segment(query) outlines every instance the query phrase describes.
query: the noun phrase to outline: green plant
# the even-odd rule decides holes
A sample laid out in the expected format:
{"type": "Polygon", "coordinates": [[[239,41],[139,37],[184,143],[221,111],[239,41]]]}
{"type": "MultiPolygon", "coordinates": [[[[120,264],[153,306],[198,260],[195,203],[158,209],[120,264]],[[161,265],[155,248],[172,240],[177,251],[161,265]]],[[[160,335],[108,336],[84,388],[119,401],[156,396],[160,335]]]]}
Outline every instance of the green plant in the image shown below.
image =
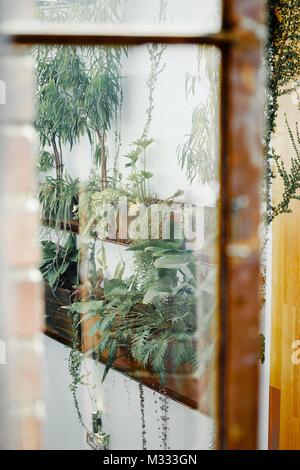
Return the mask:
{"type": "Polygon", "coordinates": [[[142,450],[147,450],[147,436],[146,429],[145,410],[145,398],[144,391],[142,383],[139,383],[139,391],[140,407],[141,417],[142,437],[142,450]]]}
{"type": "Polygon", "coordinates": [[[295,155],[296,156],[291,157],[291,164],[288,169],[281,157],[272,150],[272,159],[274,160],[278,176],[281,178],[283,186],[282,197],[279,203],[275,205],[271,204],[269,212],[268,210],[267,219],[268,223],[272,222],[277,215],[292,212],[290,205],[293,200],[300,200],[300,195],[298,190],[300,189],[300,136],[298,123],[296,123],[295,135],[290,127],[286,117],[285,118],[289,136],[295,155]]]}
{"type": "Polygon", "coordinates": [[[143,138],[138,140],[133,143],[134,149],[125,156],[129,160],[125,167],[130,168],[130,174],[126,179],[132,184],[126,186],[126,193],[130,196],[132,200],[137,200],[140,202],[146,202],[151,199],[150,180],[153,176],[151,172],[147,170],[147,149],[155,140],[143,138]],[[138,164],[142,157],[142,169],[138,164]]]}
{"type": "MultiPolygon", "coordinates": [[[[72,321],[72,341],[68,361],[68,369],[72,380],[69,387],[72,395],[75,408],[79,422],[87,432],[90,432],[84,421],[80,408],[78,397],[78,388],[85,385],[88,389],[91,401],[94,408],[97,408],[97,403],[90,390],[90,385],[88,377],[82,373],[82,366],[84,363],[86,356],[81,353],[81,337],[80,332],[81,316],[88,313],[85,303],[76,302],[66,308],[72,321]]],[[[85,297],[89,291],[97,291],[100,281],[97,277],[95,259],[95,241],[90,243],[90,253],[87,285],[84,290],[79,288],[76,292],[77,297],[81,296],[85,297]]],[[[108,448],[109,444],[109,436],[102,429],[101,434],[101,439],[105,448],[108,448]]],[[[89,303],[89,311],[92,312],[97,309],[103,303],[96,301],[93,303],[89,303]]]]}
{"type": "Polygon", "coordinates": [[[47,177],[45,181],[41,184],[39,194],[39,199],[41,206],[41,214],[42,222],[46,223],[56,228],[58,233],[62,229],[67,228],[69,222],[72,218],[72,207],[78,203],[78,196],[80,188],[79,179],[73,179],[67,175],[60,179],[55,179],[51,177],[47,177]]]}
{"type": "MultiPolygon", "coordinates": [[[[149,75],[147,80],[148,94],[148,105],[146,111],[146,115],[147,117],[142,134],[141,139],[144,140],[148,138],[151,124],[154,107],[154,94],[159,76],[165,68],[165,64],[166,63],[162,64],[162,60],[163,54],[167,46],[163,44],[148,44],[147,48],[149,56],[150,66],[150,70],[149,75]]],[[[159,5],[159,9],[157,21],[160,23],[164,22],[166,20],[167,8],[167,0],[160,0],[159,5]]]]}
{"type": "Polygon", "coordinates": [[[300,29],[300,8],[298,0],[268,0],[267,9],[268,37],[266,52],[266,63],[268,75],[268,85],[266,115],[265,148],[265,156],[266,164],[264,189],[266,204],[266,222],[269,223],[278,215],[288,211],[280,209],[289,207],[288,199],[293,199],[294,192],[295,178],[290,176],[286,179],[286,172],[282,169],[284,166],[282,158],[274,152],[271,144],[273,135],[276,129],[276,121],[278,114],[280,96],[294,92],[295,88],[300,75],[300,55],[299,51],[300,29]],[[283,200],[279,203],[277,208],[272,207],[271,187],[272,181],[279,174],[282,178],[285,173],[283,200]],[[278,172],[277,174],[274,170],[274,165],[278,172]],[[291,198],[287,195],[291,194],[291,198]]]}
{"type": "MultiPolygon", "coordinates": [[[[34,55],[37,67],[37,94],[36,98],[37,106],[37,110],[35,122],[35,127],[39,136],[40,148],[40,162],[44,158],[47,147],[51,147],[52,151],[52,161],[55,166],[57,179],[62,179],[64,166],[62,146],[69,143],[70,149],[78,139],[84,132],[86,127],[86,121],[83,106],[87,81],[84,62],[79,55],[75,46],[53,46],[49,47],[39,46],[34,51],[34,55]]],[[[48,161],[50,164],[50,159],[48,154],[48,161]]]]}
{"type": "Polygon", "coordinates": [[[300,39],[300,8],[298,0],[268,0],[268,28],[267,61],[269,76],[269,91],[268,95],[269,115],[269,132],[272,133],[276,125],[276,118],[278,110],[278,98],[282,95],[294,92],[296,83],[295,82],[299,79],[300,67],[299,43],[300,39]]]}
{"type": "Polygon", "coordinates": [[[81,373],[82,357],[80,350],[81,343],[80,338],[79,331],[80,317],[80,313],[70,310],[69,315],[72,320],[72,340],[71,347],[68,359],[68,367],[69,373],[72,378],[72,381],[69,387],[73,398],[73,402],[75,407],[78,419],[83,428],[87,429],[82,416],[78,400],[78,387],[81,385],[85,385],[84,379],[81,373]]]}
{"type": "Polygon", "coordinates": [[[99,191],[87,191],[81,194],[79,212],[79,218],[81,225],[83,228],[82,234],[85,235],[97,233],[97,237],[101,239],[107,238],[109,234],[109,227],[111,222],[113,222],[116,230],[116,222],[115,217],[116,217],[119,199],[122,195],[122,191],[109,187],[99,191]]]}
{"type": "MultiPolygon", "coordinates": [[[[294,135],[285,117],[288,132],[295,154],[291,159],[291,164],[288,168],[283,159],[273,148],[272,139],[276,131],[279,108],[279,100],[281,96],[295,92],[300,74],[300,57],[299,50],[300,28],[300,6],[298,0],[267,0],[266,19],[268,31],[265,54],[265,59],[267,75],[267,85],[265,116],[264,150],[265,162],[265,171],[263,187],[263,193],[265,205],[264,218],[265,225],[264,230],[264,243],[262,249],[262,264],[261,268],[262,280],[262,297],[265,302],[266,256],[266,249],[268,238],[268,227],[278,215],[291,212],[290,202],[299,198],[297,191],[300,186],[299,159],[299,137],[298,124],[296,124],[296,138],[294,135]],[[279,177],[282,181],[283,188],[281,201],[274,205],[272,198],[272,182],[279,177]]],[[[260,337],[259,353],[262,364],[265,359],[264,343],[265,339],[262,333],[260,337]]]]}
{"type": "Polygon", "coordinates": [[[50,286],[54,290],[58,287],[63,287],[71,289],[73,287],[78,284],[78,250],[76,244],[76,240],[73,235],[69,235],[63,247],[51,241],[42,241],[42,261],[40,268],[43,278],[50,286]]]}
{"type": "Polygon", "coordinates": [[[198,91],[208,79],[208,88],[207,97],[205,101],[198,104],[194,109],[192,115],[192,125],[190,134],[186,136],[185,142],[178,147],[177,152],[178,161],[182,169],[184,169],[189,182],[192,183],[194,180],[203,184],[208,183],[217,178],[218,144],[218,102],[217,97],[219,92],[220,78],[219,56],[214,48],[198,47],[198,72],[194,75],[188,73],[186,77],[185,91],[187,100],[190,95],[196,96],[197,89],[198,91]]]}
{"type": "MultiPolygon", "coordinates": [[[[155,372],[163,384],[168,370],[174,370],[185,365],[194,368],[198,366],[194,338],[197,327],[196,314],[198,280],[196,271],[197,259],[194,253],[185,249],[182,242],[162,241],[137,242],[129,251],[135,252],[134,275],[127,279],[123,279],[123,271],[118,270],[120,275],[108,280],[104,278],[103,290],[91,291],[89,300],[74,303],[70,308],[83,316],[82,321],[93,318],[94,322],[88,333],[92,336],[100,332],[99,342],[93,351],[100,356],[106,351],[107,359],[103,380],[114,363],[123,350],[128,351],[132,357],[155,372]],[[151,274],[143,280],[137,271],[141,265],[141,256],[148,256],[148,267],[151,274]]],[[[208,332],[210,327],[213,301],[207,284],[212,284],[208,276],[201,288],[201,295],[206,297],[205,307],[206,313],[204,325],[208,332]]],[[[207,348],[207,355],[211,350],[211,344],[207,348]]],[[[207,361],[204,353],[201,361],[207,361]]]]}

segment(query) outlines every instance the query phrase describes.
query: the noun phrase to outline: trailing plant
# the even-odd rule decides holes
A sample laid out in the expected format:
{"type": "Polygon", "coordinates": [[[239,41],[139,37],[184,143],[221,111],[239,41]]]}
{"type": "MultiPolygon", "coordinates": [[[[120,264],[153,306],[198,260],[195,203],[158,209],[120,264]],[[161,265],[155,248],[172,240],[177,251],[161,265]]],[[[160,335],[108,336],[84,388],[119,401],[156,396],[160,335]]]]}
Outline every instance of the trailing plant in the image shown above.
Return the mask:
{"type": "MultiPolygon", "coordinates": [[[[76,48],[77,57],[83,65],[84,78],[79,91],[82,95],[78,105],[82,112],[86,131],[94,148],[93,163],[100,168],[101,181],[103,187],[107,186],[108,172],[107,166],[108,154],[106,143],[107,133],[111,127],[113,119],[117,118],[118,110],[121,106],[122,99],[121,80],[121,61],[122,51],[126,52],[126,48],[102,46],[96,47],[89,47],[76,48]]],[[[81,3],[66,4],[63,0],[53,8],[42,9],[41,13],[44,20],[67,22],[77,21],[90,23],[95,22],[120,22],[122,17],[121,8],[123,3],[119,0],[91,0],[81,3]]],[[[74,72],[70,68],[70,73],[74,72]]]]}
{"type": "MultiPolygon", "coordinates": [[[[268,31],[265,55],[267,78],[267,85],[265,116],[264,152],[265,160],[265,171],[263,188],[264,204],[264,241],[261,258],[262,296],[262,303],[265,303],[266,255],[265,251],[267,246],[269,225],[278,215],[291,212],[290,204],[294,199],[298,199],[297,191],[300,181],[299,166],[299,138],[298,125],[296,125],[296,138],[286,120],[287,129],[296,155],[292,157],[289,168],[284,162],[284,158],[273,150],[272,140],[276,131],[280,97],[297,91],[296,89],[300,74],[300,57],[299,50],[300,28],[300,6],[298,0],[267,0],[266,20],[268,31]],[[272,183],[275,178],[281,178],[283,190],[281,200],[274,205],[272,199],[272,183]]],[[[265,357],[265,337],[261,333],[259,344],[259,353],[261,362],[264,363],[265,357]]]]}
{"type": "Polygon", "coordinates": [[[261,333],[260,332],[259,339],[259,355],[261,363],[264,364],[265,362],[265,336],[261,333]]]}
{"type": "Polygon", "coordinates": [[[68,235],[67,239],[64,246],[60,245],[51,241],[42,241],[42,261],[40,268],[44,280],[49,284],[53,291],[58,287],[62,287],[70,289],[78,284],[78,250],[76,244],[76,238],[72,235],[68,235]]]}
{"type": "MultiPolygon", "coordinates": [[[[78,301],[66,308],[72,320],[72,339],[70,351],[68,359],[68,369],[72,380],[69,387],[72,394],[74,404],[78,419],[80,423],[87,432],[90,432],[84,421],[80,408],[78,397],[78,388],[85,385],[88,389],[93,408],[97,408],[97,402],[90,390],[89,376],[82,373],[82,367],[88,354],[81,353],[81,342],[80,327],[82,320],[82,315],[87,313],[86,304],[78,301]]],[[[90,254],[88,266],[88,277],[85,287],[77,285],[76,291],[73,292],[79,300],[88,298],[90,291],[96,292],[99,287],[102,277],[97,278],[95,259],[95,241],[90,243],[90,254]]],[[[98,435],[101,439],[104,449],[109,448],[109,444],[110,436],[102,430],[98,435]]],[[[89,310],[92,311],[98,308],[103,303],[95,301],[93,304],[89,303],[89,310]]]]}
{"type": "MultiPolygon", "coordinates": [[[[56,171],[56,178],[48,177],[41,186],[40,197],[42,208],[42,220],[57,228],[57,233],[63,228],[68,228],[68,221],[73,217],[72,208],[78,211],[79,182],[64,174],[63,149],[65,145],[69,145],[70,150],[83,134],[87,134],[94,149],[93,166],[100,166],[100,177],[97,181],[97,192],[93,194],[89,191],[92,201],[92,211],[113,200],[113,190],[108,187],[108,151],[106,147],[107,132],[111,129],[113,120],[117,118],[122,101],[121,78],[120,70],[122,49],[106,47],[88,47],[84,48],[59,46],[39,47],[34,50],[38,75],[37,100],[37,116],[35,125],[40,141],[40,150],[38,160],[38,167],[43,173],[54,167],[56,171]],[[101,194],[100,189],[105,189],[101,194]]],[[[120,21],[119,13],[120,1],[93,0],[78,4],[58,0],[54,5],[45,4],[38,10],[40,18],[47,21],[104,21],[120,21]]],[[[60,246],[51,242],[42,242],[45,256],[42,267],[43,275],[53,288],[70,280],[68,271],[73,272],[73,249],[68,240],[65,246],[60,246]]],[[[77,398],[78,385],[84,384],[81,368],[82,357],[79,351],[78,323],[81,313],[71,309],[74,333],[69,362],[69,370],[73,379],[70,387],[80,423],[84,425],[77,398]]],[[[120,131],[116,128],[116,153],[120,145],[120,131]]],[[[117,154],[114,163],[115,167],[114,176],[116,176],[117,154]]],[[[78,257],[76,246],[74,259],[78,257]]],[[[95,183],[95,178],[88,189],[95,183]]]]}
{"type": "Polygon", "coordinates": [[[290,205],[293,200],[300,200],[300,195],[298,190],[300,189],[300,136],[298,123],[297,122],[295,132],[293,132],[287,120],[287,117],[285,117],[286,124],[290,140],[295,154],[290,158],[291,163],[289,168],[286,167],[281,157],[272,150],[272,158],[275,163],[277,173],[281,179],[283,186],[282,197],[279,203],[275,205],[271,204],[270,210],[268,214],[267,222],[269,223],[273,221],[275,217],[280,214],[292,212],[290,205]]]}
{"type": "MultiPolygon", "coordinates": [[[[86,376],[82,374],[82,364],[85,358],[84,357],[80,350],[81,344],[80,333],[80,315],[78,312],[70,310],[69,314],[72,320],[73,331],[71,347],[68,359],[68,367],[69,373],[72,378],[71,384],[69,385],[78,419],[83,428],[89,433],[90,431],[85,423],[82,415],[78,398],[78,390],[80,386],[89,386],[88,380],[86,376]]],[[[101,429],[97,431],[97,435],[101,440],[103,449],[109,449],[110,436],[101,429]]],[[[94,404],[95,399],[91,396],[91,400],[94,404]]]]}
{"type": "MultiPolygon", "coordinates": [[[[69,144],[71,150],[73,145],[84,133],[88,135],[93,149],[93,164],[100,167],[101,184],[104,188],[108,182],[108,171],[107,167],[108,153],[106,145],[107,132],[111,128],[113,119],[117,119],[122,100],[121,79],[121,58],[124,48],[102,47],[85,47],[57,46],[45,47],[39,46],[35,49],[34,54],[37,64],[38,79],[37,96],[37,113],[36,126],[40,139],[40,145],[39,168],[43,171],[48,171],[53,164],[56,169],[57,179],[63,179],[63,144],[69,144]],[[52,152],[49,151],[48,146],[52,147],[52,152]]],[[[63,22],[76,21],[120,21],[119,11],[122,5],[121,1],[92,0],[82,4],[59,1],[54,5],[43,4],[38,10],[38,16],[43,21],[63,22]]],[[[117,153],[120,145],[120,131],[116,129],[118,144],[115,149],[117,153]]],[[[117,165],[117,154],[114,161],[117,165]]]]}
{"type": "Polygon", "coordinates": [[[78,419],[83,428],[87,429],[82,416],[78,399],[78,389],[80,385],[85,385],[85,383],[81,373],[82,357],[80,350],[81,344],[79,332],[80,317],[80,313],[70,310],[69,314],[72,320],[72,339],[70,351],[68,359],[68,368],[72,381],[69,387],[72,395],[74,404],[78,419]]]}
{"type": "Polygon", "coordinates": [[[101,180],[93,173],[88,183],[83,187],[80,197],[80,203],[78,209],[79,217],[83,230],[83,234],[86,235],[90,232],[97,234],[98,238],[106,238],[108,225],[113,217],[117,223],[116,217],[118,206],[121,197],[126,197],[129,210],[128,215],[134,218],[138,216],[140,208],[142,204],[149,204],[158,200],[152,195],[150,187],[150,180],[154,175],[146,169],[147,165],[147,150],[154,141],[151,139],[141,139],[133,143],[134,149],[125,156],[129,161],[125,166],[130,169],[130,173],[127,177],[125,182],[122,181],[122,175],[119,175],[118,179],[110,178],[110,186],[101,190],[101,180]],[[114,212],[108,211],[110,207],[114,212]]]}
{"type": "Polygon", "coordinates": [[[298,0],[268,0],[268,29],[267,58],[269,77],[268,101],[269,133],[273,134],[276,124],[276,118],[278,110],[278,98],[283,95],[291,93],[295,91],[296,82],[299,80],[300,70],[300,56],[299,52],[300,30],[300,8],[298,0]]]}
{"type": "MultiPolygon", "coordinates": [[[[166,64],[164,62],[162,65],[162,60],[163,54],[166,49],[166,45],[162,44],[148,44],[147,48],[149,56],[150,66],[150,72],[147,80],[148,94],[148,105],[146,110],[146,114],[147,118],[142,134],[141,139],[143,140],[149,138],[149,134],[152,118],[154,107],[154,94],[159,76],[165,68],[166,64]]],[[[158,23],[165,22],[166,18],[168,1],[166,0],[160,0],[159,7],[158,20],[157,18],[158,23]]]]}
{"type": "Polygon", "coordinates": [[[139,383],[139,389],[140,407],[141,417],[142,437],[142,450],[147,450],[147,435],[146,430],[145,411],[145,398],[144,391],[142,383],[139,383]]]}
{"type": "Polygon", "coordinates": [[[161,443],[160,447],[164,450],[169,450],[170,448],[168,444],[168,439],[169,429],[168,425],[169,417],[169,405],[167,396],[166,395],[164,391],[160,396],[159,398],[160,402],[161,420],[161,443]]]}
{"type": "Polygon", "coordinates": [[[278,113],[280,96],[294,92],[300,76],[300,55],[299,51],[300,29],[300,8],[298,0],[268,0],[268,10],[267,14],[268,30],[268,37],[266,53],[266,60],[268,76],[268,84],[266,118],[265,152],[266,160],[265,183],[266,217],[267,225],[280,213],[289,212],[289,206],[290,202],[294,197],[294,191],[295,179],[290,177],[285,179],[284,184],[284,190],[282,202],[278,204],[277,208],[272,206],[271,187],[272,180],[277,176],[286,175],[286,170],[281,170],[284,166],[283,159],[272,150],[272,137],[276,129],[276,121],[278,113]],[[273,171],[275,166],[278,172],[273,171]]]}

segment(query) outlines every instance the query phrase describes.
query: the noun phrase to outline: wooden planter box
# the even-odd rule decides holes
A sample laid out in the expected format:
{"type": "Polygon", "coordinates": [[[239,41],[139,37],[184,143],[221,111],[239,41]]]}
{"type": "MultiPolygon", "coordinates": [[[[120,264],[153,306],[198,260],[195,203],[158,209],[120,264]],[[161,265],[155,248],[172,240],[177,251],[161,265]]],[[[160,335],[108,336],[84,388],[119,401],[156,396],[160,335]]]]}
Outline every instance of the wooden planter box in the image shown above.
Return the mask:
{"type": "Polygon", "coordinates": [[[54,292],[46,282],[45,284],[45,301],[46,323],[46,329],[45,333],[49,336],[67,345],[71,344],[73,332],[72,325],[72,321],[68,314],[67,309],[61,308],[70,305],[73,301],[71,298],[72,293],[70,290],[57,287],[54,292]]]}

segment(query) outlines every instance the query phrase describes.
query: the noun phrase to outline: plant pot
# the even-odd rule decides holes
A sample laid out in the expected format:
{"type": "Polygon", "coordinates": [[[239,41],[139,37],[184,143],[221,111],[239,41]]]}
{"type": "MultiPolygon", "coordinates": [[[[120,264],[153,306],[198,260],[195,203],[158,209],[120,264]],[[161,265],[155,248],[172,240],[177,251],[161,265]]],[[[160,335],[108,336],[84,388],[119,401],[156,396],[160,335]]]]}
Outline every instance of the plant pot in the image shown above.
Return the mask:
{"type": "Polygon", "coordinates": [[[68,311],[62,307],[68,306],[73,302],[72,297],[72,290],[57,287],[54,292],[49,285],[45,282],[45,299],[46,321],[46,328],[45,333],[50,336],[68,345],[71,344],[73,333],[72,320],[68,314],[68,311]]]}

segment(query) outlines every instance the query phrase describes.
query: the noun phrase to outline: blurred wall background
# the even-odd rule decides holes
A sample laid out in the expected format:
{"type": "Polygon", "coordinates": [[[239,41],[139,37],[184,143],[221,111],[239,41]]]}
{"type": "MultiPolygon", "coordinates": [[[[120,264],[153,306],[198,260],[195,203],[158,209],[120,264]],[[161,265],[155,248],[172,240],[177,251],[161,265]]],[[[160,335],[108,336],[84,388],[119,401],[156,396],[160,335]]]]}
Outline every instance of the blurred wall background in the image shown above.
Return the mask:
{"type": "MultiPolygon", "coordinates": [[[[35,193],[35,177],[34,154],[35,139],[32,127],[33,116],[34,70],[32,60],[24,49],[12,47],[8,44],[1,44],[1,59],[0,72],[1,88],[0,133],[1,142],[0,171],[1,176],[0,193],[0,217],[1,229],[0,252],[0,337],[2,349],[6,351],[4,364],[0,365],[0,448],[5,449],[37,449],[41,447],[41,426],[44,405],[42,399],[41,360],[43,347],[42,338],[42,318],[43,308],[40,277],[38,267],[40,256],[37,240],[38,218],[38,206],[35,193]]],[[[15,0],[9,1],[0,0],[0,22],[19,20],[23,23],[33,15],[33,0],[15,0]]]]}

